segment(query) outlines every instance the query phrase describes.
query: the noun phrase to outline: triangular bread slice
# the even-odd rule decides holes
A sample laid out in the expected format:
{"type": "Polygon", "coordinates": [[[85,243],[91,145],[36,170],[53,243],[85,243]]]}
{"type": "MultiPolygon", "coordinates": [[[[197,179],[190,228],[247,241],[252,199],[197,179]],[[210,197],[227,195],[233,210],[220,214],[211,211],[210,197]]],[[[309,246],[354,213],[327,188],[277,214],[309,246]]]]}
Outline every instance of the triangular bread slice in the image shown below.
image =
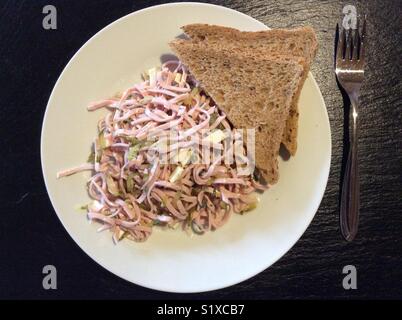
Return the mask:
{"type": "Polygon", "coordinates": [[[224,111],[235,128],[255,128],[255,157],[256,165],[267,183],[273,184],[277,182],[279,176],[278,171],[278,157],[279,149],[286,118],[289,112],[293,94],[297,89],[297,85],[303,71],[302,67],[296,62],[250,57],[224,49],[217,51],[200,44],[185,40],[178,39],[171,42],[170,46],[181,61],[188,67],[190,71],[216,103],[220,109],[224,111]]]}
{"type": "Polygon", "coordinates": [[[256,56],[268,58],[277,58],[298,61],[303,67],[303,74],[299,82],[297,91],[295,92],[287,119],[285,128],[283,133],[282,142],[291,155],[295,155],[297,148],[298,120],[299,119],[298,102],[303,85],[308,75],[311,63],[315,56],[317,51],[318,45],[314,30],[310,27],[304,27],[293,29],[277,29],[254,32],[244,32],[231,28],[213,25],[201,24],[191,24],[182,27],[183,30],[192,40],[201,42],[218,50],[222,48],[247,53],[252,56],[256,56]]]}

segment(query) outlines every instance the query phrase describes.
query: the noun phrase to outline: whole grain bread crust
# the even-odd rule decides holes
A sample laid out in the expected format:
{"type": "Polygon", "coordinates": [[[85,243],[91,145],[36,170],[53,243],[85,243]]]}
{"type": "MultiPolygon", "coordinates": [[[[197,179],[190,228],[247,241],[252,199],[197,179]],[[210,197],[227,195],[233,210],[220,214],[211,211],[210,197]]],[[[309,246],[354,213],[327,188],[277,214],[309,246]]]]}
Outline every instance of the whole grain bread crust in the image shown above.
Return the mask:
{"type": "Polygon", "coordinates": [[[202,24],[192,24],[181,27],[183,30],[192,40],[206,43],[209,47],[213,46],[217,49],[225,48],[237,51],[246,52],[252,56],[258,56],[297,61],[303,66],[303,73],[298,84],[298,88],[293,97],[282,138],[282,142],[291,155],[295,155],[297,148],[298,122],[299,117],[298,102],[303,85],[307,77],[311,63],[315,56],[318,48],[317,41],[314,30],[310,27],[304,27],[293,29],[278,29],[259,31],[255,32],[243,31],[227,27],[202,24]],[[304,43],[303,47],[295,43],[304,43]]]}

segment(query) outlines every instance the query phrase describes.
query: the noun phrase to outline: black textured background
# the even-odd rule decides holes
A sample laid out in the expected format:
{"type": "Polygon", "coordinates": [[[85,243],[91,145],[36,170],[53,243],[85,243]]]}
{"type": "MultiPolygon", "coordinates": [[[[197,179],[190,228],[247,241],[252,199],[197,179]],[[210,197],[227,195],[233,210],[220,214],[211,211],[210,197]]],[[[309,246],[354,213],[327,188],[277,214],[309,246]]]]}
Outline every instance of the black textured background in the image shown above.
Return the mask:
{"type": "Polygon", "coordinates": [[[49,201],[41,174],[39,149],[41,124],[47,101],[57,78],[73,54],[95,33],[116,19],[133,11],[164,2],[158,1],[117,0],[48,0],[42,1],[0,0],[0,147],[1,152],[0,191],[0,298],[196,298],[397,298],[402,299],[402,100],[401,68],[402,62],[402,2],[398,0],[337,1],[325,0],[224,0],[211,2],[238,10],[258,19],[271,27],[294,27],[310,23],[316,30],[321,46],[312,71],[322,91],[328,110],[332,131],[333,153],[331,171],[327,189],[318,213],[302,238],[279,262],[255,277],[238,285],[209,293],[185,295],[159,292],[136,286],[116,277],[92,261],[72,240],[61,225],[49,201]],[[336,84],[332,66],[335,24],[342,19],[341,9],[346,4],[355,4],[359,12],[368,14],[369,58],[361,99],[360,169],[361,173],[361,218],[359,234],[353,243],[346,243],[341,237],[338,224],[339,185],[343,140],[343,101],[336,84]],[[42,7],[48,4],[54,4],[58,10],[58,31],[45,31],[42,27],[42,7]],[[52,263],[58,268],[58,290],[42,290],[42,267],[52,263]],[[349,264],[356,265],[358,273],[358,289],[346,291],[342,287],[342,267],[349,264]]]}

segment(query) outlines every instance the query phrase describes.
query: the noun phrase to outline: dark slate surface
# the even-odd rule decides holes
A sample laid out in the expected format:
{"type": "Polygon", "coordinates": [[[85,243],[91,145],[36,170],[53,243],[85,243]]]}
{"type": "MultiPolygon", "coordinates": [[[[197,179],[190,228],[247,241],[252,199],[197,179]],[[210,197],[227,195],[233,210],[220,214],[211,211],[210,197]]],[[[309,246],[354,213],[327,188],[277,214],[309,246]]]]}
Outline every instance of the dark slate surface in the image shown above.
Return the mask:
{"type": "Polygon", "coordinates": [[[337,22],[342,18],[341,9],[348,2],[323,0],[223,0],[214,2],[248,14],[272,27],[293,27],[309,23],[316,29],[320,44],[320,50],[312,71],[322,91],[328,110],[332,131],[333,153],[330,177],[323,201],[314,220],[299,242],[277,263],[254,278],[232,287],[209,293],[187,295],[162,293],[137,286],[116,277],[92,261],[71,239],[60,223],[49,201],[41,174],[39,147],[41,124],[47,101],[55,82],[63,68],[75,52],[95,33],[116,19],[133,11],[162,2],[157,1],[111,0],[91,0],[13,1],[1,0],[0,5],[0,88],[1,92],[0,141],[2,155],[0,177],[1,184],[0,219],[0,298],[196,298],[391,298],[402,298],[402,119],[401,112],[402,2],[398,0],[357,1],[358,11],[368,13],[369,59],[361,101],[361,132],[359,153],[361,161],[361,220],[359,233],[354,243],[347,243],[341,239],[338,223],[339,184],[343,142],[343,101],[336,84],[332,66],[334,29],[337,22]],[[59,25],[57,31],[43,31],[42,26],[42,7],[48,4],[54,4],[58,10],[59,25]],[[58,269],[58,290],[46,291],[42,289],[42,266],[53,263],[58,269]],[[342,267],[348,264],[356,265],[358,272],[358,290],[347,291],[342,288],[342,267]]]}

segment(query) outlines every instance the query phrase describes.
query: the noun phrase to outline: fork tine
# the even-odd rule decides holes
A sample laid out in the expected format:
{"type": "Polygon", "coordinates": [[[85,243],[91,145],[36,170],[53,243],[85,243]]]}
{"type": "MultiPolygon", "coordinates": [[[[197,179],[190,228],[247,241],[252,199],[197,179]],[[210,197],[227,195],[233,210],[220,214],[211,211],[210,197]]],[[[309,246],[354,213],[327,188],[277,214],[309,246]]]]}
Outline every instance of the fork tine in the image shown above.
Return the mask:
{"type": "Polygon", "coordinates": [[[346,45],[345,56],[345,60],[349,60],[351,59],[352,47],[352,34],[351,29],[349,29],[346,36],[346,45]]]}
{"type": "Polygon", "coordinates": [[[353,35],[352,40],[353,38],[352,45],[353,43],[352,54],[352,59],[353,61],[357,61],[358,60],[359,46],[360,38],[358,28],[357,29],[353,31],[353,35]]]}
{"type": "Polygon", "coordinates": [[[343,28],[340,28],[341,31],[339,32],[338,37],[337,47],[336,56],[336,61],[339,61],[343,59],[344,48],[345,38],[345,32],[343,28]]]}
{"type": "Polygon", "coordinates": [[[360,41],[360,45],[359,60],[363,62],[364,62],[365,56],[366,38],[366,15],[365,15],[363,20],[362,33],[361,31],[360,41]]]}

